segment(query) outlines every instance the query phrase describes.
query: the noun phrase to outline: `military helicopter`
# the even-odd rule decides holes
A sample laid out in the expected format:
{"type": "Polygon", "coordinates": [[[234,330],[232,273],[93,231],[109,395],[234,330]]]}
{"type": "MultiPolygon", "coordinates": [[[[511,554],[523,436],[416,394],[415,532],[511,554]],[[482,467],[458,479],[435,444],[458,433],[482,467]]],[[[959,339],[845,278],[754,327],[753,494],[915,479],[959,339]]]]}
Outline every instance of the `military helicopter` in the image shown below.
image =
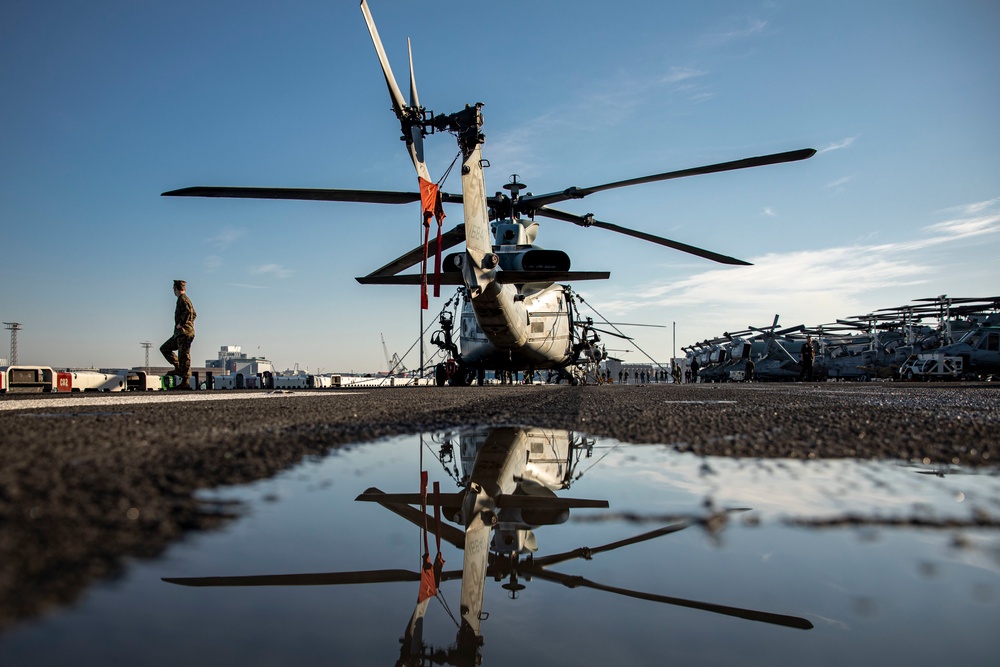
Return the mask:
{"type": "Polygon", "coordinates": [[[436,482],[430,492],[427,474],[422,471],[420,493],[386,493],[376,488],[369,488],[355,499],[380,505],[422,529],[425,549],[419,572],[399,569],[320,573],[164,578],[167,583],[199,587],[291,586],[419,582],[417,602],[401,640],[400,665],[446,664],[481,665],[484,591],[488,577],[500,582],[511,598],[516,598],[531,580],[544,580],[572,588],[588,588],[633,598],[801,630],[811,629],[814,625],[805,618],[676,597],[606,585],[580,576],[561,573],[551,567],[576,559],[588,560],[599,554],[652,540],[698,525],[711,529],[725,524],[727,514],[745,509],[722,510],[709,516],[676,516],[659,528],[604,545],[541,556],[535,530],[541,527],[566,523],[571,509],[601,509],[610,506],[606,500],[560,497],[555,492],[567,490],[580,476],[578,462],[592,455],[593,440],[568,431],[541,428],[497,427],[447,435],[442,440],[437,459],[461,490],[456,493],[442,493],[436,482]],[[438,650],[423,643],[424,617],[442,582],[461,579],[459,626],[454,646],[438,650]],[[445,570],[441,549],[442,540],[463,551],[462,570],[445,570]],[[438,556],[432,561],[430,555],[430,535],[437,539],[438,556]],[[456,450],[462,466],[459,471],[456,450]]]}
{"type": "Polygon", "coordinates": [[[915,301],[928,303],[913,309],[925,313],[939,308],[939,326],[944,345],[934,348],[913,346],[911,354],[899,367],[899,376],[904,379],[928,379],[936,377],[950,377],[987,378],[1000,374],[1000,308],[1000,297],[985,297],[951,298],[944,295],[934,298],[919,299],[915,301]],[[959,339],[952,343],[957,331],[965,331],[959,339]]]}
{"type": "Polygon", "coordinates": [[[809,148],[639,177],[587,187],[572,187],[538,196],[528,192],[516,174],[503,188],[508,192],[487,196],[484,176],[482,103],[472,104],[453,114],[434,114],[420,104],[415,81],[412,52],[409,48],[410,84],[408,103],[397,83],[366,0],[362,0],[361,9],[376,51],[405,144],[418,178],[419,192],[405,192],[340,189],[300,189],[244,187],[192,187],[166,192],[163,196],[182,196],[309,200],[395,204],[421,202],[424,243],[358,280],[362,284],[421,285],[422,308],[427,308],[428,264],[431,253],[435,256],[433,279],[435,297],[439,295],[441,285],[458,285],[463,302],[458,346],[452,338],[453,317],[441,318],[441,335],[434,342],[454,359],[454,372],[445,364],[438,364],[435,373],[437,384],[466,385],[489,370],[528,371],[554,369],[574,378],[569,369],[581,362],[599,361],[602,354],[595,328],[577,314],[573,289],[562,281],[608,279],[610,271],[570,271],[570,257],[564,251],[543,249],[535,244],[539,226],[536,216],[612,231],[728,265],[749,265],[746,261],[601,220],[590,213],[583,215],[553,209],[551,205],[618,188],[691,176],[804,160],[817,152],[809,148]],[[461,156],[462,195],[444,193],[432,179],[425,161],[424,138],[437,132],[449,132],[456,136],[461,156]],[[443,233],[444,204],[463,204],[464,224],[443,233]],[[464,242],[466,248],[442,259],[442,252],[464,242]],[[436,243],[430,240],[431,219],[437,222],[436,243]],[[399,273],[420,263],[420,274],[399,273]]]}

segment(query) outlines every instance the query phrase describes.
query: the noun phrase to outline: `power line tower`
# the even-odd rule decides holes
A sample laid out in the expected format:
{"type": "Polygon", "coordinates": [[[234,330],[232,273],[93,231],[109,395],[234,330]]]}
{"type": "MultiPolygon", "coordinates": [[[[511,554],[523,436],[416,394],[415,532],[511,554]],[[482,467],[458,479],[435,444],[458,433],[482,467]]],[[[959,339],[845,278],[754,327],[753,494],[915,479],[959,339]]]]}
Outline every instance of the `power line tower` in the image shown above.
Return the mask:
{"type": "Polygon", "coordinates": [[[11,338],[10,355],[9,364],[13,366],[18,364],[18,354],[17,333],[22,327],[21,323],[11,322],[4,322],[5,328],[11,331],[10,338],[11,338]]]}
{"type": "Polygon", "coordinates": [[[140,342],[141,347],[143,347],[145,351],[145,372],[148,376],[150,370],[149,351],[152,346],[152,343],[148,341],[140,342]]]}

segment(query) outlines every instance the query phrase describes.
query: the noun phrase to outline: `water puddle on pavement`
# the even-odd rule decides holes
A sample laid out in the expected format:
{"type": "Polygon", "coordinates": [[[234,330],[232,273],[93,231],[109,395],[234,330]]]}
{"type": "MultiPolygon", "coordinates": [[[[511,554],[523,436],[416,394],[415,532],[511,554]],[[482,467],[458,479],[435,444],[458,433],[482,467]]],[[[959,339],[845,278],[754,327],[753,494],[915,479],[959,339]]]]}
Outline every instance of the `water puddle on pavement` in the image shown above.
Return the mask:
{"type": "Polygon", "coordinates": [[[501,428],[400,438],[352,447],[254,484],[205,492],[205,506],[242,506],[242,516],[217,532],[193,534],[155,561],[131,563],[121,579],[93,586],[74,607],[12,627],[0,639],[0,664],[239,664],[243,665],[412,664],[540,664],[761,664],[986,664],[993,661],[1000,606],[1000,482],[997,471],[852,461],[734,460],[679,454],[661,445],[629,445],[562,431],[501,428]],[[425,549],[432,563],[440,551],[444,566],[419,577],[425,549]],[[428,476],[426,514],[421,509],[421,459],[428,476]],[[442,506],[441,528],[435,531],[434,504],[442,506]]]}

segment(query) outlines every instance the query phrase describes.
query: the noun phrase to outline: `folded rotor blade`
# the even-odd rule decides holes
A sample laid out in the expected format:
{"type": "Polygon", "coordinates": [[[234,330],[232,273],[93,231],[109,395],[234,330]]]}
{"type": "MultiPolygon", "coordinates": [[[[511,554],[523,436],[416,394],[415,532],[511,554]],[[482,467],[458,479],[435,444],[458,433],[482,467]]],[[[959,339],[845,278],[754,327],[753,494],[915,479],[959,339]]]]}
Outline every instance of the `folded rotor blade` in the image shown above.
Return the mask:
{"type": "MultiPolygon", "coordinates": [[[[399,504],[414,505],[420,505],[425,499],[428,505],[434,505],[434,497],[431,493],[425,497],[418,493],[385,493],[373,487],[366,490],[355,498],[355,501],[399,504]]],[[[441,506],[461,507],[465,495],[462,491],[454,493],[440,494],[439,498],[441,506]]]]}
{"type": "Polygon", "coordinates": [[[610,278],[610,272],[602,271],[550,271],[540,270],[538,271],[498,271],[495,276],[495,280],[502,284],[548,283],[570,281],[593,280],[602,280],[610,278]]]}
{"type": "Polygon", "coordinates": [[[610,223],[595,220],[590,216],[583,216],[544,207],[535,210],[535,214],[572,223],[584,227],[593,226],[616,232],[682,251],[700,257],[724,264],[749,266],[751,263],[704,249],[610,223]]]}
{"type": "Polygon", "coordinates": [[[196,587],[232,587],[277,586],[341,585],[411,581],[417,581],[421,578],[419,573],[406,570],[394,569],[390,570],[379,570],[347,572],[290,574],[240,576],[191,577],[187,578],[161,578],[168,583],[196,587]]]}
{"type": "MultiPolygon", "coordinates": [[[[806,619],[797,617],[755,610],[732,607],[711,603],[660,595],[603,585],[578,576],[571,576],[539,568],[530,568],[531,576],[554,581],[570,588],[585,587],[640,599],[706,611],[713,613],[805,630],[813,628],[813,624],[806,619]]],[[[530,569],[522,567],[525,572],[530,569]]]]}
{"type": "Polygon", "coordinates": [[[526,211],[562,201],[581,198],[597,192],[617,188],[690,176],[714,173],[795,161],[806,159],[813,156],[817,151],[809,148],[705,166],[663,173],[584,188],[572,187],[560,192],[541,195],[522,197],[519,203],[520,210],[526,211]]]}
{"type": "MultiPolygon", "coordinates": [[[[367,278],[394,275],[421,262],[424,257],[425,249],[422,245],[397,258],[368,275],[367,278]]],[[[459,225],[441,235],[441,249],[446,250],[465,241],[464,225],[459,225]]]]}
{"type": "MultiPolygon", "coordinates": [[[[424,277],[419,274],[399,274],[382,276],[376,275],[372,276],[356,277],[356,281],[360,284],[367,285],[419,285],[423,284],[424,277]]],[[[457,286],[465,284],[461,273],[455,272],[442,272],[440,279],[440,285],[457,286]]]]}
{"type": "MultiPolygon", "coordinates": [[[[435,525],[435,520],[427,514],[404,503],[389,501],[390,496],[377,488],[371,487],[362,494],[364,500],[376,502],[385,508],[421,528],[435,525]]],[[[465,536],[464,532],[447,523],[441,523],[441,537],[454,546],[460,549],[464,549],[465,536]]],[[[434,498],[430,494],[429,499],[434,498]]]]}
{"type": "Polygon", "coordinates": [[[609,508],[609,501],[605,500],[568,498],[522,495],[502,495],[496,503],[497,508],[516,509],[562,509],[585,508],[609,508]]]}
{"type": "MultiPolygon", "coordinates": [[[[566,282],[586,280],[602,280],[610,278],[610,272],[562,271],[497,271],[492,279],[501,284],[517,284],[566,282]]],[[[420,285],[422,277],[418,274],[386,275],[373,275],[355,278],[360,284],[373,285],[420,285]]],[[[465,284],[462,273],[445,271],[441,275],[441,285],[460,285],[465,284]]]]}

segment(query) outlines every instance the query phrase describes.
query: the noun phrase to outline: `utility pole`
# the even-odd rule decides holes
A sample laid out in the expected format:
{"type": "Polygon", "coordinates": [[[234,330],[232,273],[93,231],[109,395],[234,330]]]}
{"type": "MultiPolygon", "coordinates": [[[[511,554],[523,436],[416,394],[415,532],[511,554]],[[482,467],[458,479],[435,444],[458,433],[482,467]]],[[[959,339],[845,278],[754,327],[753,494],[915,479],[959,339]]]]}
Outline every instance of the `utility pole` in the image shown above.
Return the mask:
{"type": "Polygon", "coordinates": [[[673,321],[673,348],[671,364],[671,378],[673,378],[673,370],[677,362],[676,347],[676,321],[673,321]]]}
{"type": "Polygon", "coordinates": [[[145,351],[145,374],[149,375],[150,366],[149,355],[149,351],[152,346],[152,343],[148,341],[140,342],[141,347],[143,347],[145,351]]]}
{"type": "Polygon", "coordinates": [[[18,354],[17,333],[22,327],[21,323],[11,322],[4,322],[5,328],[11,331],[10,337],[11,339],[10,355],[9,364],[13,366],[18,364],[18,354]]]}

